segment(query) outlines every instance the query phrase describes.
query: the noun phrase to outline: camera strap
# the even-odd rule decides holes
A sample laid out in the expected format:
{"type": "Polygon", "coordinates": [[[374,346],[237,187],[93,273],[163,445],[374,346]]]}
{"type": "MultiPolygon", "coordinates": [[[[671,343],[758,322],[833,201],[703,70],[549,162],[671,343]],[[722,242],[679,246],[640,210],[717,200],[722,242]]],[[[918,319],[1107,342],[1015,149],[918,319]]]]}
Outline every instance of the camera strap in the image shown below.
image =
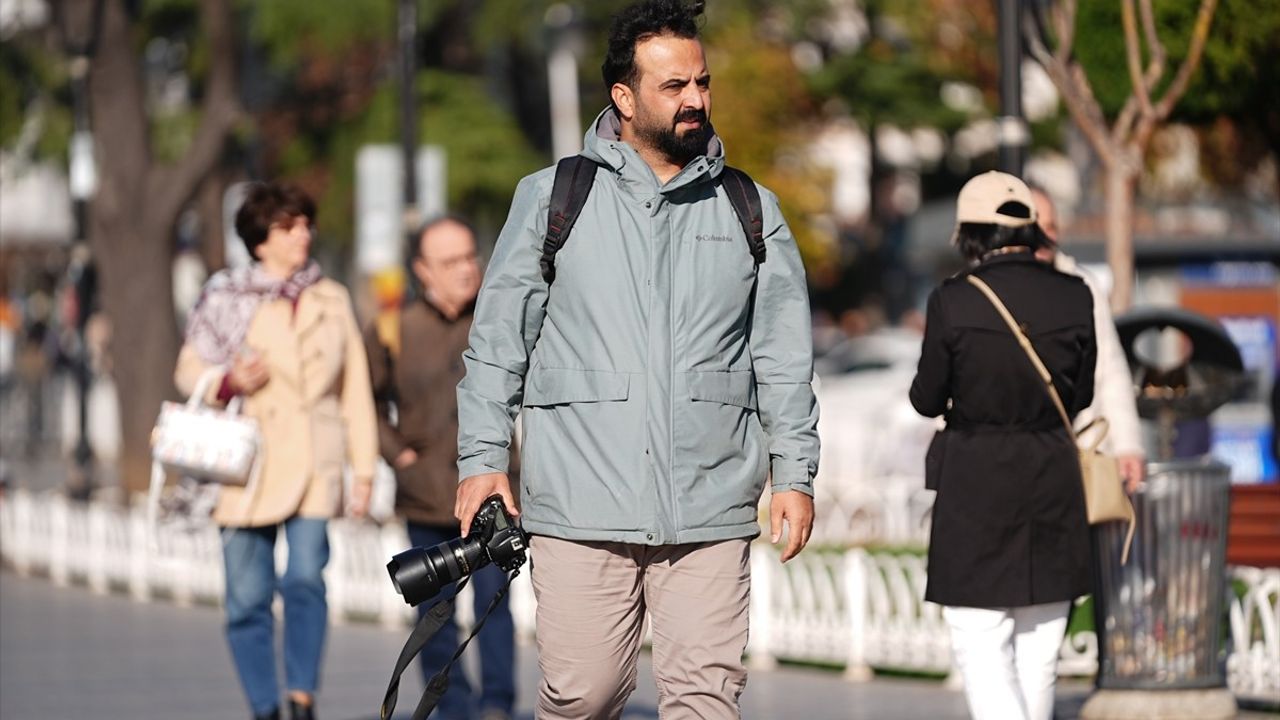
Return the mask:
{"type": "MultiPolygon", "coordinates": [[[[453,597],[433,605],[415,625],[399,656],[380,709],[380,720],[389,720],[396,706],[401,676],[429,640],[448,622],[452,621],[457,596],[471,579],[469,575],[459,582],[453,597]]],[[[425,720],[448,689],[450,670],[463,653],[471,640],[478,634],[488,617],[507,594],[514,579],[521,572],[518,566],[507,577],[506,582],[494,596],[485,612],[476,622],[471,632],[459,645],[449,662],[428,681],[411,720],[425,720]]]]}

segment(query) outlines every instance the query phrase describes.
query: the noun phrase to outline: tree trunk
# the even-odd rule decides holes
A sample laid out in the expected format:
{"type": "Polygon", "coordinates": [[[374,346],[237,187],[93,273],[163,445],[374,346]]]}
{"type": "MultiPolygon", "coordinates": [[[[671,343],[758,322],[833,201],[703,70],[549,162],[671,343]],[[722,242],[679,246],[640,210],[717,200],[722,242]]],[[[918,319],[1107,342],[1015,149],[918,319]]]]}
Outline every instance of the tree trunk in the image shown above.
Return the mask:
{"type": "Polygon", "coordinates": [[[223,219],[223,205],[224,193],[231,183],[231,173],[224,169],[211,173],[201,186],[198,197],[198,209],[200,220],[200,254],[207,271],[211,275],[226,266],[225,243],[225,231],[223,219]]]}
{"type": "MultiPolygon", "coordinates": [[[[122,446],[120,465],[122,486],[129,494],[147,489],[150,461],[149,437],[163,400],[175,394],[172,376],[178,348],[178,337],[173,305],[172,278],[175,220],[206,175],[215,167],[239,110],[234,94],[234,67],[231,63],[230,8],[228,0],[202,0],[202,23],[211,37],[214,61],[209,75],[201,123],[182,162],[171,166],[159,166],[152,160],[137,39],[121,0],[104,0],[98,50],[90,73],[90,96],[101,182],[90,209],[90,245],[99,270],[102,304],[113,329],[111,348],[113,372],[119,399],[122,446]]],[[[75,9],[82,13],[89,2],[80,0],[75,9]]]]}
{"type": "Polygon", "coordinates": [[[1132,303],[1134,272],[1134,241],[1133,215],[1135,186],[1138,174],[1123,162],[1104,166],[1105,210],[1105,239],[1106,255],[1113,277],[1113,283],[1110,298],[1112,312],[1118,315],[1128,310],[1132,303]]]}
{"type": "Polygon", "coordinates": [[[122,487],[130,493],[145,489],[149,464],[149,435],[163,397],[170,388],[176,331],[174,325],[171,285],[172,244],[164,234],[154,236],[155,223],[147,222],[154,198],[147,198],[147,176],[152,165],[141,72],[130,22],[120,0],[108,0],[104,6],[99,48],[91,71],[90,90],[101,183],[91,206],[91,246],[99,271],[102,306],[113,327],[111,346],[113,375],[119,399],[121,436],[120,475],[122,487]]]}
{"type": "Polygon", "coordinates": [[[119,399],[122,444],[119,471],[122,485],[129,495],[147,490],[150,465],[149,437],[162,402],[175,396],[173,372],[178,346],[178,337],[172,302],[172,249],[167,227],[148,226],[141,218],[131,218],[117,226],[109,254],[100,253],[103,308],[112,321],[113,373],[119,399]]]}

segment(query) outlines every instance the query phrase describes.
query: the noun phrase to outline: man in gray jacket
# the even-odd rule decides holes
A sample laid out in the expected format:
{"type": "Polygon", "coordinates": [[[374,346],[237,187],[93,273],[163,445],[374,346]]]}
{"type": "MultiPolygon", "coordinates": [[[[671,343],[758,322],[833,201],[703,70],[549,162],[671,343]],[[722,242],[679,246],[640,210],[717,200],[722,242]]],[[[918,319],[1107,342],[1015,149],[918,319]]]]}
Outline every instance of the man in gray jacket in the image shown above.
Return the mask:
{"type": "Polygon", "coordinates": [[[633,688],[646,611],[651,619],[655,676],[663,718],[736,718],[746,674],[741,658],[747,641],[750,539],[759,534],[757,506],[767,478],[771,478],[771,538],[778,543],[786,527],[784,562],[804,548],[813,524],[812,480],[819,460],[806,281],[796,245],[772,194],[761,188],[765,260],[757,265],[719,177],[724,169],[723,147],[709,124],[711,88],[695,15],[681,0],[654,0],[630,7],[614,18],[603,73],[612,101],[586,134],[584,156],[594,161],[594,183],[581,214],[555,260],[554,282],[548,284],[540,270],[554,168],[522,179],[482,285],[458,394],[460,483],[455,511],[465,534],[482,500],[496,493],[516,513],[506,473],[515,415],[523,409],[521,490],[524,528],[531,533],[541,681],[538,718],[618,718],[633,688]]]}

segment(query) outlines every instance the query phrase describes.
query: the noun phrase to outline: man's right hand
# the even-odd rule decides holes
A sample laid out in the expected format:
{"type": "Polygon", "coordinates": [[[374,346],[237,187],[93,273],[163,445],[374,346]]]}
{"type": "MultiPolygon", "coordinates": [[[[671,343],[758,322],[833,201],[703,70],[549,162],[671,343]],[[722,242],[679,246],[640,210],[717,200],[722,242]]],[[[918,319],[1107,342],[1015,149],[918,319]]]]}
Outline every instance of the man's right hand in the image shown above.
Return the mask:
{"type": "Polygon", "coordinates": [[[479,508],[486,499],[495,494],[501,496],[507,512],[514,518],[519,516],[511,491],[509,479],[506,473],[488,473],[469,477],[462,481],[458,487],[455,505],[455,516],[461,524],[461,536],[466,537],[469,533],[471,522],[479,508]]]}
{"type": "Polygon", "coordinates": [[[242,352],[236,357],[228,374],[228,380],[233,391],[242,395],[253,395],[267,383],[270,377],[270,372],[267,364],[260,353],[253,352],[242,352]]]}
{"type": "Polygon", "coordinates": [[[405,469],[417,462],[419,456],[413,448],[405,448],[397,454],[394,460],[394,465],[396,469],[405,469]]]}

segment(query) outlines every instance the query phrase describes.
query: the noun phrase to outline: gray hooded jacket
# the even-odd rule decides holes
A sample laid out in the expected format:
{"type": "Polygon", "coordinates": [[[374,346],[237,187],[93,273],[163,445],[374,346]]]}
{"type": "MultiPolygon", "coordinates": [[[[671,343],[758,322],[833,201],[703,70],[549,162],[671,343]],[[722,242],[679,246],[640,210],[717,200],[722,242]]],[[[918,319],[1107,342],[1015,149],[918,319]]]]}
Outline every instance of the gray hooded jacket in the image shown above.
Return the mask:
{"type": "Polygon", "coordinates": [[[614,541],[654,545],[713,541],[758,535],[757,504],[770,471],[773,491],[797,490],[810,494],[818,462],[817,407],[812,388],[811,328],[805,278],[797,247],[773,194],[761,187],[767,260],[757,268],[731,204],[716,179],[724,166],[722,143],[713,136],[707,150],[664,185],[631,146],[619,140],[619,120],[607,109],[586,135],[584,155],[601,164],[585,208],[556,258],[557,276],[550,288],[539,271],[554,167],[522,179],[483,281],[465,358],[466,374],[458,388],[460,478],[506,471],[515,415],[523,407],[521,498],[523,525],[529,532],[573,540],[614,541]]]}

